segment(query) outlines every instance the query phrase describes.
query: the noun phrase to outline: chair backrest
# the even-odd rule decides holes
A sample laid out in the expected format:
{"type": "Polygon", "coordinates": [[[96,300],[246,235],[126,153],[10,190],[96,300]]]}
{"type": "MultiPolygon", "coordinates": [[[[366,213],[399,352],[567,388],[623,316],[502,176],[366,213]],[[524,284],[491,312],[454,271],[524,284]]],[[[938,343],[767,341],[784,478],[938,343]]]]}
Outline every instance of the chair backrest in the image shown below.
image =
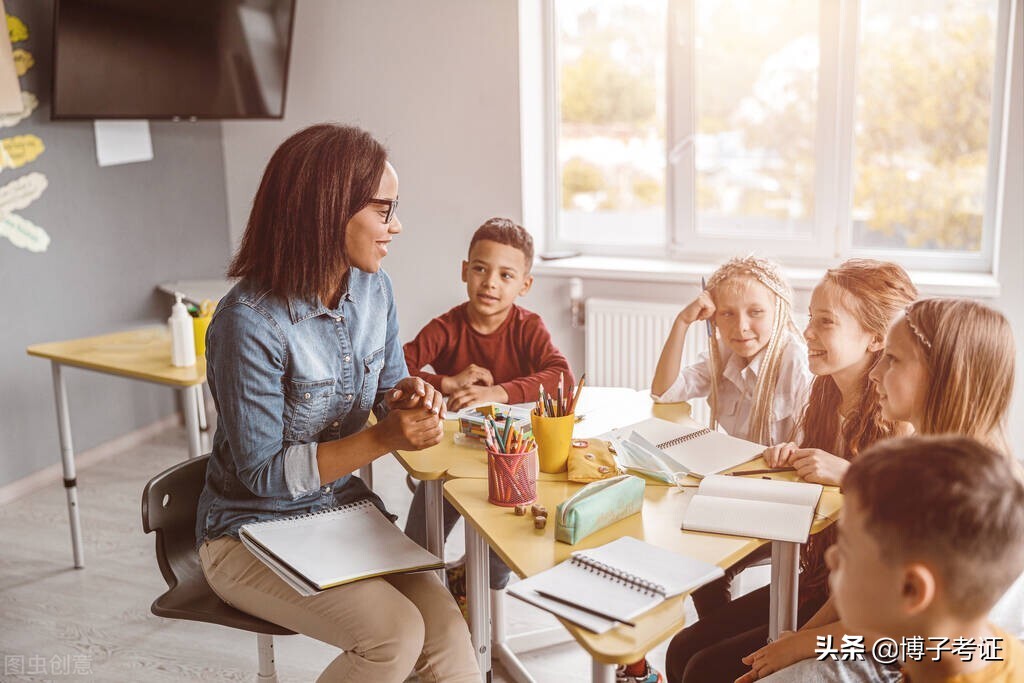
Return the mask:
{"type": "Polygon", "coordinates": [[[209,455],[205,455],[178,464],[152,478],[145,487],[142,497],[142,514],[143,528],[146,533],[156,531],[156,553],[159,566],[169,588],[201,578],[201,569],[195,549],[196,510],[199,498],[205,484],[209,455]]]}

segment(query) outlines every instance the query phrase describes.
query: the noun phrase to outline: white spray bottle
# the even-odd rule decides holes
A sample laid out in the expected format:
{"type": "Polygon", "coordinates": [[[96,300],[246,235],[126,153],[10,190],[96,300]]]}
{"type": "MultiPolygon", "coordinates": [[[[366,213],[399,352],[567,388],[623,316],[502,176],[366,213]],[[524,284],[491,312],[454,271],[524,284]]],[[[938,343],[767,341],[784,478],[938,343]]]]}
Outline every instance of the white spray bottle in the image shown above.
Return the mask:
{"type": "Polygon", "coordinates": [[[182,294],[175,293],[176,302],[172,307],[172,313],[168,321],[172,341],[171,360],[173,367],[187,367],[195,365],[196,359],[192,317],[189,314],[185,305],[182,301],[182,294]]]}

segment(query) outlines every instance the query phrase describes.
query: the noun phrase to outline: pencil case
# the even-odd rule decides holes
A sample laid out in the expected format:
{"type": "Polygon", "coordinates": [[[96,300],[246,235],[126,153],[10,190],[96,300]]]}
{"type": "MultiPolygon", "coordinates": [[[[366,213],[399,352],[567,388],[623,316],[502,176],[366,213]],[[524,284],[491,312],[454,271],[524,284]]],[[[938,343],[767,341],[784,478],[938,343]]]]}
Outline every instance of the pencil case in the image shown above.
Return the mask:
{"type": "Polygon", "coordinates": [[[558,505],[556,516],[556,540],[569,544],[575,544],[589,535],[622,519],[641,511],[645,486],[644,480],[631,474],[594,482],[585,486],[572,496],[558,505]]]}
{"type": "Polygon", "coordinates": [[[567,468],[567,479],[572,482],[587,483],[608,479],[621,474],[614,456],[610,450],[607,441],[592,438],[584,440],[573,439],[569,454],[567,468]]]}

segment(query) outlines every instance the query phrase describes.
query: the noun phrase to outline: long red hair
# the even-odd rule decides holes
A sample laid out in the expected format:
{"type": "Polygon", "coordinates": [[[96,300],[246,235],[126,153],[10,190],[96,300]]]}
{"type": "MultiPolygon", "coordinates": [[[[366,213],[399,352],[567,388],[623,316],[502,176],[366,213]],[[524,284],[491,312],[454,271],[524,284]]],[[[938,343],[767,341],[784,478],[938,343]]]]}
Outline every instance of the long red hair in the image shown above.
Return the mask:
{"type": "MultiPolygon", "coordinates": [[[[859,400],[840,428],[840,409],[843,397],[832,376],[818,376],[813,380],[808,403],[801,422],[803,434],[801,446],[805,448],[817,448],[850,460],[875,442],[896,435],[896,424],[882,419],[878,395],[871,385],[868,374],[884,353],[880,351],[869,352],[871,359],[858,384],[859,400]]],[[[917,298],[918,293],[905,270],[896,263],[867,259],[851,259],[827,271],[818,286],[833,286],[843,291],[849,310],[864,330],[880,339],[884,339],[889,326],[904,309],[917,298]]],[[[800,586],[802,600],[827,592],[827,569],[824,562],[824,551],[835,542],[834,525],[810,538],[802,555],[800,586]]]]}

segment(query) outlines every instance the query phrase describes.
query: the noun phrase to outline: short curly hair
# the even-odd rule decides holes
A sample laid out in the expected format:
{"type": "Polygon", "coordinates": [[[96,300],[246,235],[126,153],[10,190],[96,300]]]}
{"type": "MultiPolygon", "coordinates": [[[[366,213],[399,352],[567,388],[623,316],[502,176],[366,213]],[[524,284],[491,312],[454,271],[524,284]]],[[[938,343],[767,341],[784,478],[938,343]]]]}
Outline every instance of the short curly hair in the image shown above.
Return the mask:
{"type": "Polygon", "coordinates": [[[532,237],[524,228],[508,218],[494,217],[489,219],[477,228],[469,244],[469,252],[471,252],[474,245],[480,241],[486,240],[513,247],[521,251],[525,258],[527,272],[532,266],[534,255],[534,246],[532,237]]]}

